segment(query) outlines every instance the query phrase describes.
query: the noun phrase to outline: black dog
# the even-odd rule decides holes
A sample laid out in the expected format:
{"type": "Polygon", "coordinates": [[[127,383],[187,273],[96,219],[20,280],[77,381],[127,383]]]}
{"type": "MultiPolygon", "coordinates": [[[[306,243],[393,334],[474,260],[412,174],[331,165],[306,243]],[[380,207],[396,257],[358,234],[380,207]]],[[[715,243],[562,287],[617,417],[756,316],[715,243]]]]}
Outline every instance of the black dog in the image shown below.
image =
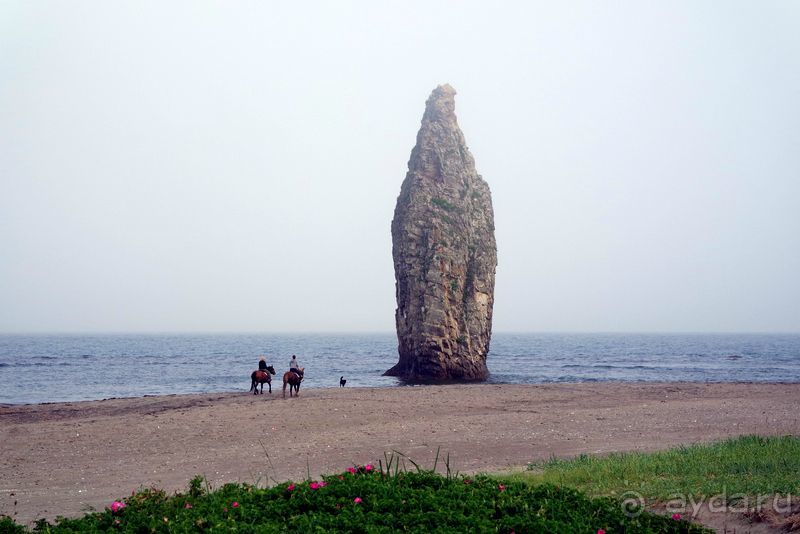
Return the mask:
{"type": "Polygon", "coordinates": [[[340,379],[340,387],[345,387],[346,381],[343,376],[340,379]]]}

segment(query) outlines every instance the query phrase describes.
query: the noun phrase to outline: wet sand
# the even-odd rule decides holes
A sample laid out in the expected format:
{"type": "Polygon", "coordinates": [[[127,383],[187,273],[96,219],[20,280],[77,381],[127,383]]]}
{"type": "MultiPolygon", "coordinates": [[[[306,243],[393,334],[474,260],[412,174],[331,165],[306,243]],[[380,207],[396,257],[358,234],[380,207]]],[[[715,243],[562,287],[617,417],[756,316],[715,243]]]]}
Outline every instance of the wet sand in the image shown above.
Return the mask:
{"type": "Polygon", "coordinates": [[[190,478],[200,473],[215,487],[234,481],[262,484],[339,472],[352,465],[381,460],[387,451],[400,451],[425,467],[432,467],[437,448],[450,458],[450,468],[465,473],[496,471],[522,466],[533,460],[617,451],[652,451],[682,444],[714,440],[743,434],[800,435],[800,384],[610,383],[539,385],[461,385],[379,388],[302,389],[299,398],[283,399],[279,391],[257,397],[244,392],[217,394],[166,396],[38,405],[0,406],[0,512],[24,524],[40,517],[77,516],[89,509],[100,509],[140,488],[155,486],[171,492],[185,490],[190,478]]]}

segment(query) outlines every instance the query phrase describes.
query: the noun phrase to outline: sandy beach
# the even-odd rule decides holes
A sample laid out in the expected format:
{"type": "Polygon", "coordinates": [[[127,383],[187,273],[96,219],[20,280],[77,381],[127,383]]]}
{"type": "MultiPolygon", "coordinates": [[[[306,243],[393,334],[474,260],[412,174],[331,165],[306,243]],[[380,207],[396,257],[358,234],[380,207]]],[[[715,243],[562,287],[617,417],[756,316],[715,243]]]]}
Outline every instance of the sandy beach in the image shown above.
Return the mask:
{"type": "Polygon", "coordinates": [[[171,492],[185,489],[191,476],[201,474],[215,487],[232,480],[260,484],[339,472],[354,464],[379,461],[386,451],[398,450],[426,467],[432,466],[437,448],[450,457],[450,468],[466,473],[503,470],[552,456],[567,457],[583,453],[600,454],[616,451],[646,451],[752,433],[771,435],[800,435],[800,384],[604,383],[542,385],[464,385],[376,388],[303,389],[299,398],[283,399],[279,390],[259,397],[243,392],[232,393],[150,397],[56,404],[0,406],[0,512],[24,524],[40,517],[77,516],[91,508],[99,509],[139,488],[155,486],[171,492]]]}

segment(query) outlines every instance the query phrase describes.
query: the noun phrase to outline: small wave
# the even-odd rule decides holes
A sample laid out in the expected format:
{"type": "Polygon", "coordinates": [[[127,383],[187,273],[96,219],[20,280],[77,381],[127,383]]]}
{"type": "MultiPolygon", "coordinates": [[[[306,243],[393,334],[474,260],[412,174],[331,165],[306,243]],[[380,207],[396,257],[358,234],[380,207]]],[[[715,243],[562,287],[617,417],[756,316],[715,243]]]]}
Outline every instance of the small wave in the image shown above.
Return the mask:
{"type": "Polygon", "coordinates": [[[601,364],[565,364],[560,367],[566,369],[583,369],[589,371],[618,369],[625,370],[631,369],[644,370],[653,370],[658,369],[658,367],[645,365],[623,365],[601,364]]]}

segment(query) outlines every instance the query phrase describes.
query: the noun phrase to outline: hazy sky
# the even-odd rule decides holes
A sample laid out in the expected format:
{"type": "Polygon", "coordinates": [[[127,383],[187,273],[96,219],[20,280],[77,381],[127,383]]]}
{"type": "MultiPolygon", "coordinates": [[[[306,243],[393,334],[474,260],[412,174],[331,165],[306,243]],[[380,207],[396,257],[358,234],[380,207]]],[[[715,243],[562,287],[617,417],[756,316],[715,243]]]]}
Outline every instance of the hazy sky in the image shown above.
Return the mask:
{"type": "Polygon", "coordinates": [[[157,2],[0,2],[0,332],[189,331],[393,331],[395,302],[390,221],[429,92],[447,81],[457,89],[456,112],[477,166],[493,193],[498,251],[494,331],[800,331],[800,2],[521,2],[517,3],[463,2],[157,2]]]}

